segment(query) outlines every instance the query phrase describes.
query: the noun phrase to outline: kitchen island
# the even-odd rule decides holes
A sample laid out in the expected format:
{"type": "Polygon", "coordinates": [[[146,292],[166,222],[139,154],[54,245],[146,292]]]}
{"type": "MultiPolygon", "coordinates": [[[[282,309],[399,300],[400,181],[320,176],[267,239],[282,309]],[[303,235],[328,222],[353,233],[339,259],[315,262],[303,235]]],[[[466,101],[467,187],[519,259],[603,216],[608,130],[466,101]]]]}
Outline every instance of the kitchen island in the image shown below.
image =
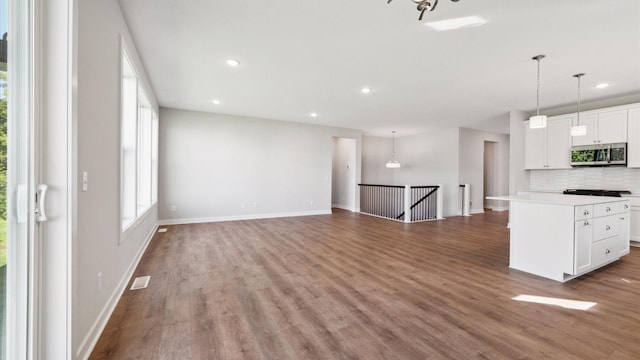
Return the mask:
{"type": "Polygon", "coordinates": [[[516,269],[557,281],[564,282],[606,265],[629,253],[630,235],[630,205],[629,200],[614,197],[580,196],[553,194],[525,194],[527,195],[487,197],[487,199],[510,201],[510,268],[516,269]]]}

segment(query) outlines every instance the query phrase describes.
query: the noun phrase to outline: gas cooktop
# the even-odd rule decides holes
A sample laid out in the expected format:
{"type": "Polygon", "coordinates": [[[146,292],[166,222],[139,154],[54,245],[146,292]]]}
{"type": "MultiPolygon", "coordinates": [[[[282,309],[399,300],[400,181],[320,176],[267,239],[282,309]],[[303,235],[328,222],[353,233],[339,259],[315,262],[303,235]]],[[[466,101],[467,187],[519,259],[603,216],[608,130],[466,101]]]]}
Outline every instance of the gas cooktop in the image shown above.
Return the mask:
{"type": "Polygon", "coordinates": [[[631,194],[631,192],[626,190],[612,190],[590,189],[566,189],[562,194],[577,195],[582,195],[601,196],[620,197],[624,194],[631,194]]]}

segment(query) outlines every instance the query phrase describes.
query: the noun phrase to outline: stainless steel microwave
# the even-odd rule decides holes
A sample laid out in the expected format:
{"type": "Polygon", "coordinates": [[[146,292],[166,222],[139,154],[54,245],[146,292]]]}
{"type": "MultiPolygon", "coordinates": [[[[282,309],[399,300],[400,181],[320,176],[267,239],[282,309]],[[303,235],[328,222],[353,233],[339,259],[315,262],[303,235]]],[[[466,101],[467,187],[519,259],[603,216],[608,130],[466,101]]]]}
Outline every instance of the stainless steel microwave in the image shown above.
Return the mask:
{"type": "Polygon", "coordinates": [[[571,148],[571,166],[597,166],[626,165],[627,161],[627,143],[614,143],[612,144],[601,144],[595,145],[575,146],[571,148]]]}

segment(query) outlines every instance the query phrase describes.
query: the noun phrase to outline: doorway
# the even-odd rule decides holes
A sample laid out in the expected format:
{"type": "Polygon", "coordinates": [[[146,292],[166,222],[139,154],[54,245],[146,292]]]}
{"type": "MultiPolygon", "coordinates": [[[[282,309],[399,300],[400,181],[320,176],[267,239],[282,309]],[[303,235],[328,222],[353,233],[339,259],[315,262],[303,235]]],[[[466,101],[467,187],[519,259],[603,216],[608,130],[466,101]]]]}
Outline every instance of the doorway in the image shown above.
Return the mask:
{"type": "Polygon", "coordinates": [[[494,200],[487,200],[486,196],[495,196],[499,195],[499,159],[497,158],[499,154],[497,148],[499,143],[490,141],[484,141],[483,190],[483,197],[484,201],[483,206],[484,210],[493,210],[496,204],[494,200]]]}
{"type": "Polygon", "coordinates": [[[333,137],[332,175],[332,183],[331,200],[332,208],[339,208],[354,211],[356,210],[356,140],[349,138],[343,138],[333,137]]]}

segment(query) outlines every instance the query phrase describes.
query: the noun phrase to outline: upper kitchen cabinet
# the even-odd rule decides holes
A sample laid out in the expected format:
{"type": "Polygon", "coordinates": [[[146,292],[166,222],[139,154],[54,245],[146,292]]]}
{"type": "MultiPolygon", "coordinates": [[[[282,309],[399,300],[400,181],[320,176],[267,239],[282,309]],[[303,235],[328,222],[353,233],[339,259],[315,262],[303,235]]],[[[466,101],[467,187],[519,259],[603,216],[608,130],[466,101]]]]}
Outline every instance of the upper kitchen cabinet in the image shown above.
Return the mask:
{"type": "Polygon", "coordinates": [[[548,123],[546,128],[536,129],[529,128],[529,121],[525,122],[525,169],[570,169],[570,153],[571,143],[570,130],[572,122],[572,117],[555,117],[548,119],[548,123]]]}
{"type": "Polygon", "coordinates": [[[634,108],[629,110],[628,119],[628,149],[627,166],[640,168],[640,108],[634,108]]]}
{"type": "Polygon", "coordinates": [[[597,111],[592,111],[583,115],[581,112],[580,125],[587,126],[587,134],[583,136],[576,136],[572,138],[573,146],[614,143],[622,143],[627,142],[627,133],[628,109],[608,110],[604,109],[597,111]]]}

